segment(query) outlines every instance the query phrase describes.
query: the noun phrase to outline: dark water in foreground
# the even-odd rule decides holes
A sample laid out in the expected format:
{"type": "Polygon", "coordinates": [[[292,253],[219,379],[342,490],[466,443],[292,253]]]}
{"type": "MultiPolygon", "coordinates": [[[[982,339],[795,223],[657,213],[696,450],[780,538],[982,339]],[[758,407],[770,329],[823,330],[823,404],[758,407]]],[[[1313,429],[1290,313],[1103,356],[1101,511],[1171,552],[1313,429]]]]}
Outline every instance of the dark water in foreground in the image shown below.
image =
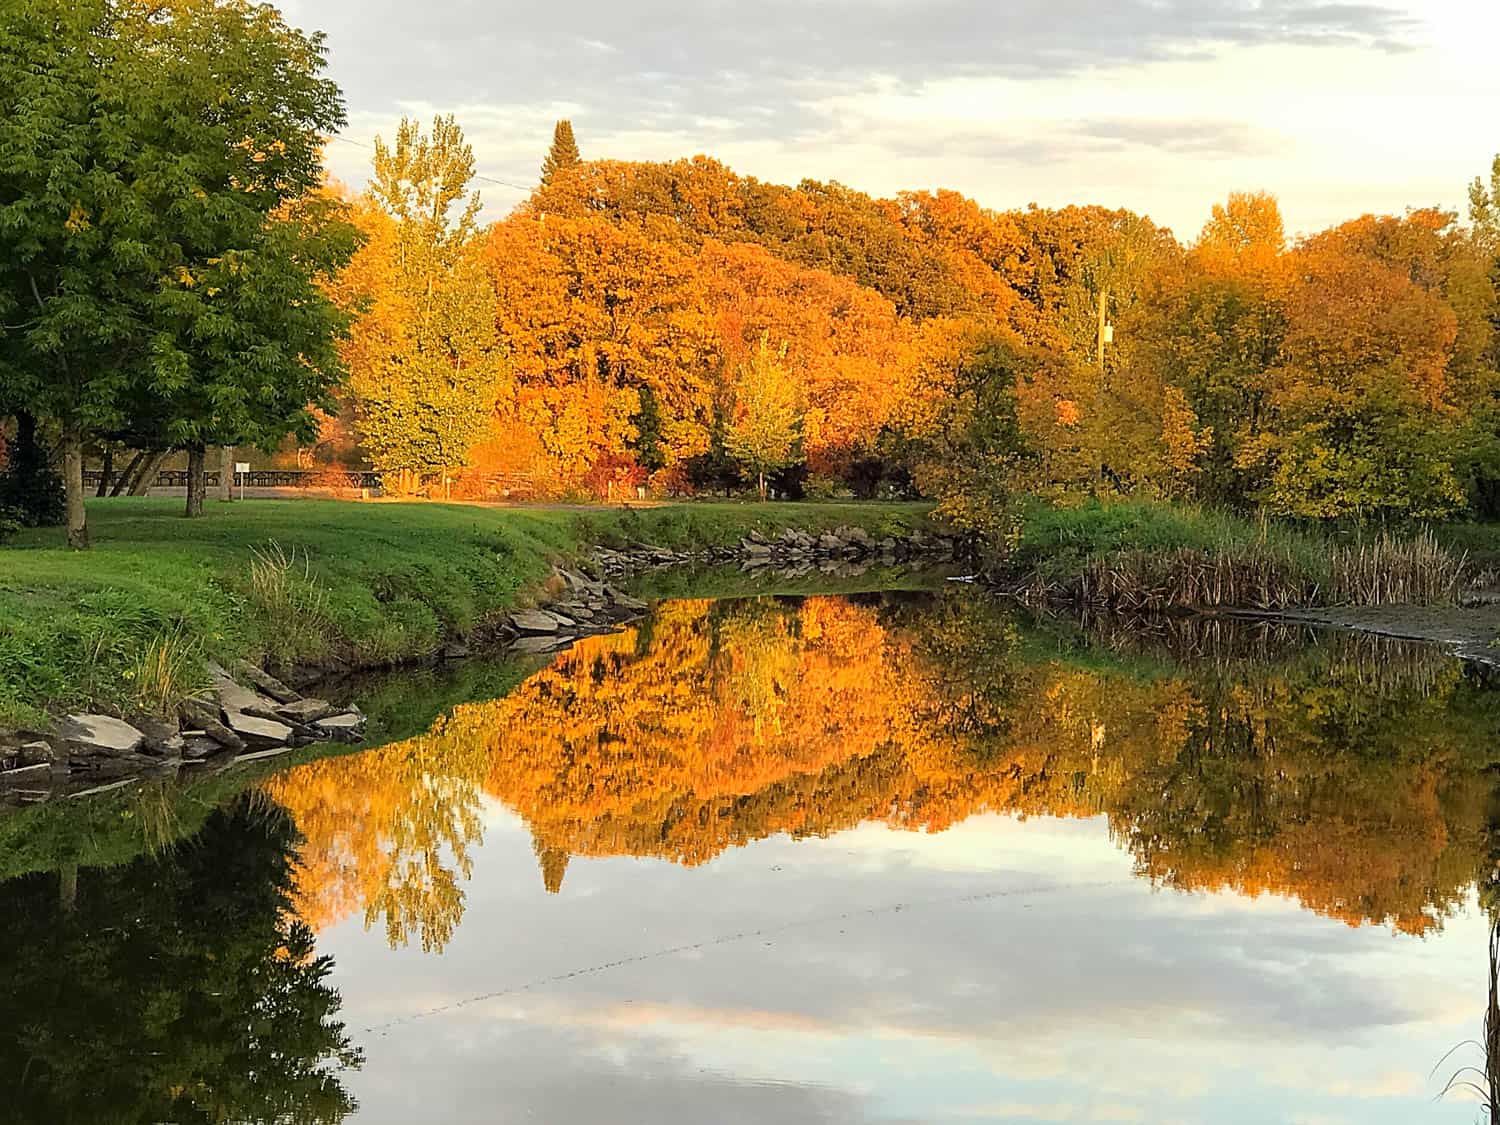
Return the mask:
{"type": "MultiPolygon", "coordinates": [[[[1470,1122],[1482,1112],[1475,1099],[1433,1098],[1460,1065],[1483,1086],[1486,1052],[1461,1040],[1480,1038],[1487,1006],[1500,694],[1431,649],[1368,638],[1187,622],[1150,629],[1021,624],[994,605],[954,595],[670,602],[639,629],[578,644],[498,699],[462,704],[418,738],[293,769],[223,803],[192,838],[111,869],[31,875],[0,884],[0,936],[9,963],[0,995],[0,1120],[107,1122],[967,1123],[972,1122],[1470,1122]]],[[[395,682],[370,693],[371,709],[408,706],[395,682]]]]}

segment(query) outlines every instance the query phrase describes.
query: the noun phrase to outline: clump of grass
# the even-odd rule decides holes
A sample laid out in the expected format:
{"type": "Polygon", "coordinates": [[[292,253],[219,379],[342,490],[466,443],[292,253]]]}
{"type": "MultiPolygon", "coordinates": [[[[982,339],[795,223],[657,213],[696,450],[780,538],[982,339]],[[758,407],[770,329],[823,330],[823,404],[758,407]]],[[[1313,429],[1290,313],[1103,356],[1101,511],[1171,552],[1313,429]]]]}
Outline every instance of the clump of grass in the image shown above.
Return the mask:
{"type": "Polygon", "coordinates": [[[209,680],[204,668],[202,640],[186,632],[182,622],[178,621],[170,631],[158,635],[149,641],[126,676],[131,685],[131,700],[136,707],[148,714],[165,716],[171,714],[182,699],[207,685],[209,680]]]}
{"type": "Polygon", "coordinates": [[[324,655],[327,649],[328,592],[313,572],[310,556],[294,547],[285,550],[275,539],[263,546],[251,548],[249,597],[257,610],[267,654],[280,663],[324,655]]]}

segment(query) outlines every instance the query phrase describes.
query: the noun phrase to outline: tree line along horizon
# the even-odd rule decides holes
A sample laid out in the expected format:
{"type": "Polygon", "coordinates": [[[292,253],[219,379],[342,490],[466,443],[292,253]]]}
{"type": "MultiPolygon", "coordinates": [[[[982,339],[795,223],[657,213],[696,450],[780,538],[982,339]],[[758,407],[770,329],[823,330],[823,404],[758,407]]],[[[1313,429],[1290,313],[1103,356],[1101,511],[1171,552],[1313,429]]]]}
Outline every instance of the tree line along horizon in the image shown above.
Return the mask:
{"type": "Polygon", "coordinates": [[[325,75],[325,39],[290,28],[274,8],[241,0],[28,0],[0,31],[0,153],[0,416],[12,418],[0,506],[21,523],[67,522],[72,546],[88,544],[81,478],[85,457],[182,450],[189,461],[188,515],[201,512],[207,448],[294,444],[317,463],[374,468],[391,492],[416,495],[443,481],[457,496],[481,496],[499,479],[525,479],[538,496],[604,496],[643,486],[660,496],[752,488],[781,495],[924,495],[970,527],[997,530],[1020,494],[1066,503],[1122,495],[1192,500],[1300,520],[1430,519],[1500,513],[1500,161],[1470,188],[1468,222],[1436,206],[1361,218],[1290,241],[1273,195],[1232,193],[1189,245],[1141,214],[1091,205],[994,211],[946,188],[879,199],[834,182],[781,186],[736,173],[708,155],[668,162],[585,160],[568,121],[559,122],[536,189],[504,219],[482,225],[474,155],[454,117],[401,122],[392,141],[377,137],[369,186],[357,195],[329,179],[322,148],[346,123],[342,93],[325,75]]]}

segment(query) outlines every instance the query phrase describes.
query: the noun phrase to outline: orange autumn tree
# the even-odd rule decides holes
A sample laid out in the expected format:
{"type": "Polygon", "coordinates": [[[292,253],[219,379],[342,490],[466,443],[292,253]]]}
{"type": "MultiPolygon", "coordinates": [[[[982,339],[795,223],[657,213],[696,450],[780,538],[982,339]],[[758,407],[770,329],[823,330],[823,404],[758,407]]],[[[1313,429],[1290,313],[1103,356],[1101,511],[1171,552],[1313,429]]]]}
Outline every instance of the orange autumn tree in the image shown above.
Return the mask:
{"type": "Polygon", "coordinates": [[[498,327],[515,377],[514,400],[501,406],[491,439],[532,449],[537,473],[561,489],[577,488],[593,466],[609,454],[628,453],[650,469],[673,464],[708,448],[717,346],[694,258],[636,232],[597,219],[533,218],[522,215],[493,226],[486,239],[485,258],[492,282],[498,327]]]}
{"type": "Polygon", "coordinates": [[[824,271],[808,270],[777,258],[762,248],[743,244],[726,244],[706,239],[698,259],[726,365],[732,370],[746,363],[764,334],[785,348],[785,362],[795,371],[806,402],[801,443],[812,473],[840,477],[859,459],[877,457],[880,436],[888,423],[905,366],[912,362],[908,327],[897,317],[893,304],[874,292],[824,271]]]}
{"type": "MultiPolygon", "coordinates": [[[[480,238],[494,340],[515,371],[482,379],[465,360],[449,366],[489,388],[480,410],[449,410],[421,378],[385,378],[386,410],[367,392],[365,416],[420,417],[425,401],[439,399],[435,416],[485,422],[463,442],[479,476],[524,474],[542,491],[588,493],[649,480],[670,491],[741,485],[725,449],[736,381],[766,332],[799,382],[800,463],[782,479],[794,490],[810,476],[818,489],[919,488],[946,502],[952,489],[985,485],[958,505],[972,509],[1035,490],[1059,502],[1124,495],[1184,498],[1326,520],[1500,509],[1500,307],[1491,192],[1476,188],[1473,230],[1438,209],[1360,218],[1290,247],[1277,199],[1264,192],[1236,192],[1217,205],[1191,247],[1139,213],[1090,205],[994,211],[952,190],[909,192],[884,200],[836,183],[768,184],[704,156],[668,162],[568,160],[519,209],[480,238]],[[992,474],[938,462],[936,449],[957,450],[952,378],[968,358],[953,351],[1001,337],[1031,358],[1008,392],[1025,457],[999,454],[992,474]],[[1097,346],[1101,307],[1114,335],[1101,358],[1097,346]]],[[[349,352],[366,371],[398,352],[416,308],[374,300],[349,352]]],[[[372,268],[389,236],[370,215],[371,251],[343,279],[353,303],[393,287],[372,268]]],[[[367,426],[366,454],[390,460],[379,436],[367,426]]]]}
{"type": "Polygon", "coordinates": [[[481,839],[478,780],[483,774],[482,763],[463,755],[471,744],[444,739],[441,723],[430,732],[409,740],[348,757],[321,760],[281,774],[267,783],[266,792],[291,813],[306,843],[299,857],[294,904],[300,917],[318,930],[359,913],[367,929],[381,924],[393,949],[417,940],[425,951],[440,952],[454,934],[463,914],[463,883],[472,872],[471,851],[481,839]]]}

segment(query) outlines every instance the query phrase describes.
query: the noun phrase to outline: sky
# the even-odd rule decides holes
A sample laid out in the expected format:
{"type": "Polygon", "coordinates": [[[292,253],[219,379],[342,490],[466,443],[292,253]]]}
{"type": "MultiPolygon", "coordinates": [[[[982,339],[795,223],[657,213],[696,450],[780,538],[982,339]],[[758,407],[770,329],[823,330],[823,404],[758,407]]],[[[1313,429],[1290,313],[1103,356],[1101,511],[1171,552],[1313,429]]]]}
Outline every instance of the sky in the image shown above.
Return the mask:
{"type": "Polygon", "coordinates": [[[738,171],[776,182],[833,179],[876,195],[947,186],[998,209],[1083,202],[1129,207],[1192,239],[1216,202],[1234,190],[1269,190],[1280,197],[1290,232],[1308,233],[1359,214],[1438,204],[1461,210],[1469,183],[1500,151],[1500,68],[1492,65],[1500,24],[1498,0],[922,0],[558,0],[542,4],[497,0],[282,0],[290,23],[327,33],[331,74],[345,89],[351,122],[328,156],[336,176],[357,187],[365,180],[373,137],[391,134],[400,116],[454,112],[474,146],[489,218],[500,218],[531,190],[557,118],[571,118],[585,158],[669,159],[707,152],[738,171]]]}

